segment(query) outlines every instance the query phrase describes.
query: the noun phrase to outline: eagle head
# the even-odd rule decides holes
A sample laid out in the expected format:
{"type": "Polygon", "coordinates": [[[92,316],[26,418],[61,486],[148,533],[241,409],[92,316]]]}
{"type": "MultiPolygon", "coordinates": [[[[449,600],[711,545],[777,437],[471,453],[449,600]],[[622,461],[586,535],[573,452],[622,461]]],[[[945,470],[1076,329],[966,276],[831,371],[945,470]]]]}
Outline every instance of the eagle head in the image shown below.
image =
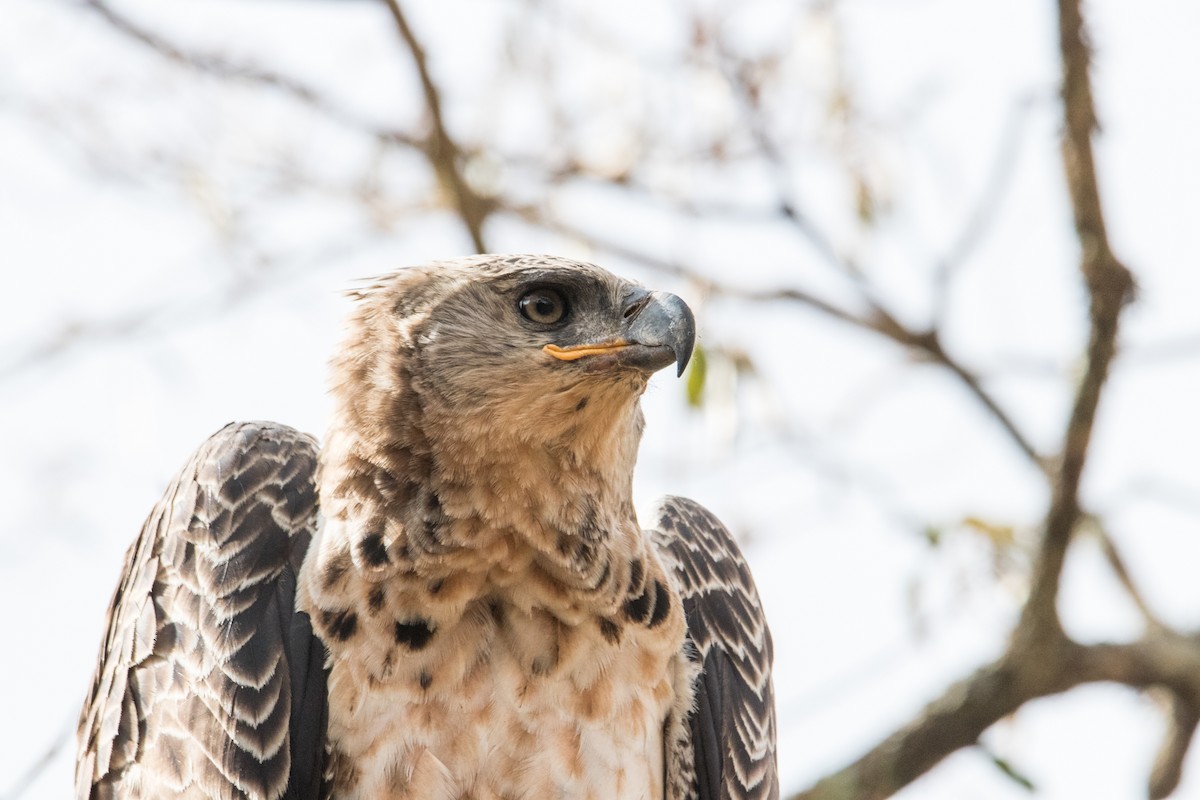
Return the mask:
{"type": "Polygon", "coordinates": [[[694,345],[695,321],[689,307],[675,295],[647,290],[591,264],[548,256],[515,255],[465,258],[397,271],[358,292],[347,344],[333,364],[336,415],[325,449],[322,505],[327,513],[386,519],[411,531],[434,504],[438,514],[542,534],[541,528],[577,525],[596,507],[613,508],[632,518],[631,476],[643,425],[639,401],[651,374],[674,362],[681,374],[694,345]]]}

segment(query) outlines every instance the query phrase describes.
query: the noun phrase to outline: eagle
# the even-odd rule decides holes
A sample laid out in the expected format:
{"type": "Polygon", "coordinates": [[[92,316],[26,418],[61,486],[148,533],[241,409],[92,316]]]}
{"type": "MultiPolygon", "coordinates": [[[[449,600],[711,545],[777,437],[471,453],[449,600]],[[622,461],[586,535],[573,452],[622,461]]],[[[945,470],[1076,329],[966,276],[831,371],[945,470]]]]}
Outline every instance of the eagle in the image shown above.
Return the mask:
{"type": "Polygon", "coordinates": [[[733,537],[715,516],[691,500],[667,497],[644,529],[632,503],[632,474],[644,422],[639,401],[653,373],[673,363],[681,375],[694,347],[695,317],[680,297],[640,287],[591,264],[543,255],[486,255],[402,269],[356,289],[346,343],[331,362],[334,411],[323,447],[307,434],[270,422],[231,423],[204,442],[169,486],[128,551],[78,729],[78,798],[310,798],[446,800],[496,798],[699,799],[778,797],[771,638],[751,575],[733,537]]]}

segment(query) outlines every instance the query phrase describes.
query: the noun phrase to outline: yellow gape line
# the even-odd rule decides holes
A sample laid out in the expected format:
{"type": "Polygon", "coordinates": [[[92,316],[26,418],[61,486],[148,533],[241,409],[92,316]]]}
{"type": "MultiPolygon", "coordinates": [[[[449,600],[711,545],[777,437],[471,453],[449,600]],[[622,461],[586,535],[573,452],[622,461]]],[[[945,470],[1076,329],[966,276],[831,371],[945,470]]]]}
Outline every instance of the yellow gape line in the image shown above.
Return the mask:
{"type": "Polygon", "coordinates": [[[543,351],[560,360],[570,361],[593,355],[598,355],[616,351],[627,347],[628,343],[621,340],[617,340],[612,342],[604,343],[578,345],[565,348],[561,348],[553,344],[548,344],[543,347],[543,351]]]}

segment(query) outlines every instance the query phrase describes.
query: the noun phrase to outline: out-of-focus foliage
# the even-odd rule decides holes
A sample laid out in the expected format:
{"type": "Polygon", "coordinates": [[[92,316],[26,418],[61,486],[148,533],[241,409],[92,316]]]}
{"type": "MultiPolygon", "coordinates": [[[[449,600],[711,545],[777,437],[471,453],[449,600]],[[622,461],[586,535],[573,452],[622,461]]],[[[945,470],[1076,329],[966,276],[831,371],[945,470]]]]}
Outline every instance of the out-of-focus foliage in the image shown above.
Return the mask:
{"type": "Polygon", "coordinates": [[[686,380],[686,396],[689,405],[695,408],[700,408],[704,402],[704,394],[707,371],[707,357],[705,348],[699,344],[695,347],[690,364],[686,380]]]}

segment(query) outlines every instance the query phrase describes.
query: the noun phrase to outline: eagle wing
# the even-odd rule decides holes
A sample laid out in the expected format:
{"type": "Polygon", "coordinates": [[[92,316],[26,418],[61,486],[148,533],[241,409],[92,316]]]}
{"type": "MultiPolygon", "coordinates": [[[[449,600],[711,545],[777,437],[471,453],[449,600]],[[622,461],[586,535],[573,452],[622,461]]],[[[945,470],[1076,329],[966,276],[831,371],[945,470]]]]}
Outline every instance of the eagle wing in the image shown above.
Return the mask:
{"type": "Polygon", "coordinates": [[[673,573],[685,612],[691,657],[700,670],[694,682],[695,703],[679,732],[677,747],[668,746],[667,783],[680,782],[683,795],[706,800],[737,798],[741,800],[775,800],[780,795],[776,755],[776,724],[771,670],[773,654],[772,640],[755,586],[743,556],[727,529],[712,513],[695,502],[670,496],[661,505],[657,527],[649,533],[673,573]]]}
{"type": "Polygon", "coordinates": [[[316,443],[311,437],[273,423],[230,424],[207,440],[170,485],[127,554],[123,574],[111,604],[94,680],[83,708],[78,729],[77,794],[80,799],[178,796],[229,799],[316,798],[320,789],[324,750],[326,703],[323,644],[314,637],[307,615],[294,612],[295,577],[317,524],[316,443]]]}

